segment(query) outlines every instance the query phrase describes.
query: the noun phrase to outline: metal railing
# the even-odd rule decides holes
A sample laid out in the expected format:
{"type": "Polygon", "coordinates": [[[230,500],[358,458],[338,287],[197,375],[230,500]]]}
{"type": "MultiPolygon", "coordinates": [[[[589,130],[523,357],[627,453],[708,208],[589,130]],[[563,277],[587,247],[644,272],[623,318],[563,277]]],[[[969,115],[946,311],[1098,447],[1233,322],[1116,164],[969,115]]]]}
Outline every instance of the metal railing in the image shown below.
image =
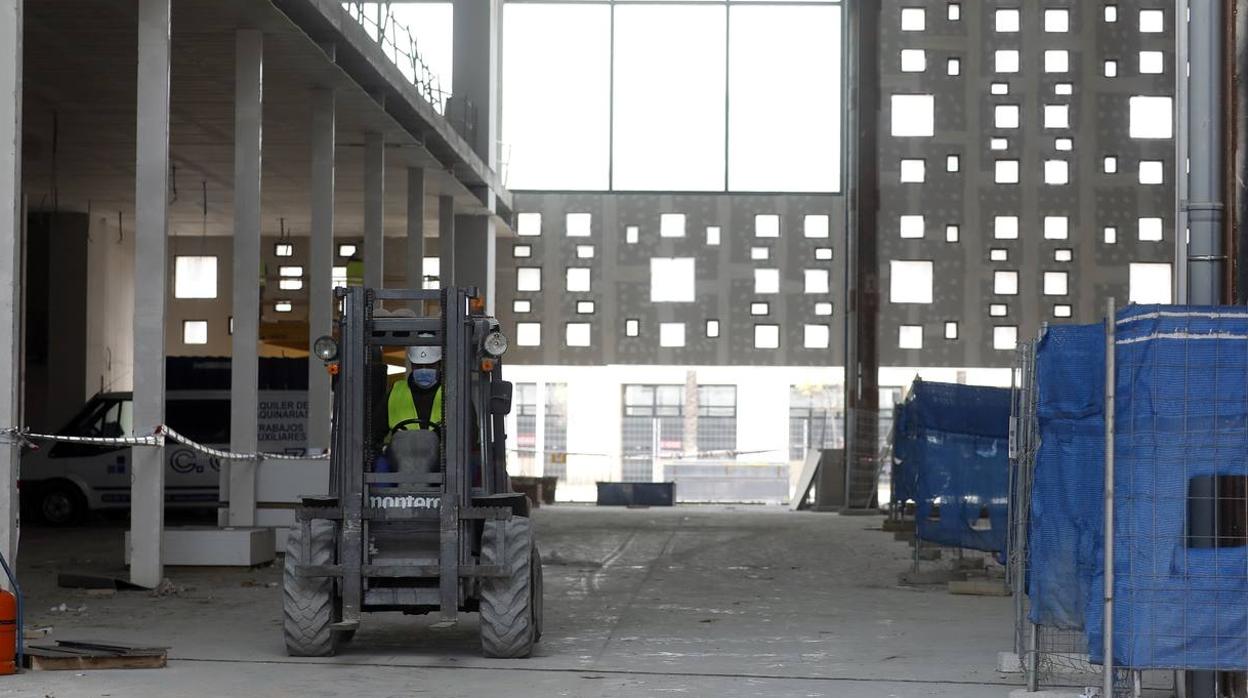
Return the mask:
{"type": "Polygon", "coordinates": [[[441,77],[429,67],[419,52],[417,39],[409,27],[397,21],[390,2],[364,2],[356,0],[342,3],[343,8],[350,17],[363,27],[370,38],[377,42],[383,52],[434,109],[439,114],[445,115],[451,93],[442,88],[441,77]]]}

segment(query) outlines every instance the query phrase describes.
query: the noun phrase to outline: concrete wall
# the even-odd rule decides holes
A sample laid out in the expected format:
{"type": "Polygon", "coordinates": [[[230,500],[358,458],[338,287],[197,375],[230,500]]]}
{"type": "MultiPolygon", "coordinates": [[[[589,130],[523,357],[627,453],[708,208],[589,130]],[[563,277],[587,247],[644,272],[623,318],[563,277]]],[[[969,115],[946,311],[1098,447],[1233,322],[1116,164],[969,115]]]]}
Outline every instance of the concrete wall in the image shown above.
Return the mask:
{"type": "Polygon", "coordinates": [[[118,220],[104,216],[91,216],[87,246],[87,310],[84,396],[89,397],[97,392],[110,390],[127,391],[133,388],[134,237],[118,230],[118,220]]]}

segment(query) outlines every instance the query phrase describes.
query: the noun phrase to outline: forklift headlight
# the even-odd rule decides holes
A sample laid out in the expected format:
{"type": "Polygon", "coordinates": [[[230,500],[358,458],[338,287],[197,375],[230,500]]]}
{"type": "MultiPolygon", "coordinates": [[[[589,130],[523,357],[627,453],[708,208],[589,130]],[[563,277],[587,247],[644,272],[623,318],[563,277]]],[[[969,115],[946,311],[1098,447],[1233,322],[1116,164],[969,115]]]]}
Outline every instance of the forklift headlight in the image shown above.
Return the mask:
{"type": "Polygon", "coordinates": [[[322,336],[315,341],[313,345],[313,353],[324,362],[329,362],[333,361],[338,357],[339,349],[338,343],[330,336],[322,336]]]}
{"type": "Polygon", "coordinates": [[[494,357],[499,358],[505,353],[508,348],[508,339],[504,334],[498,331],[494,331],[487,335],[484,341],[483,346],[485,352],[494,357]]]}

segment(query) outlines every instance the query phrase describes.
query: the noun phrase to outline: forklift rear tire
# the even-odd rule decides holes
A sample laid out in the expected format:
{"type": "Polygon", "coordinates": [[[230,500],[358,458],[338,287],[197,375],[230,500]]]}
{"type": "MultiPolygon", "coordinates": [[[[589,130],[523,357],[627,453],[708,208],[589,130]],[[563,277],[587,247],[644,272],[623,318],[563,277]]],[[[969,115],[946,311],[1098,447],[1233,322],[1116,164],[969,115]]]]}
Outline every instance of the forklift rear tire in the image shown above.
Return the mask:
{"type": "Polygon", "coordinates": [[[300,657],[322,657],[335,655],[339,640],[331,627],[336,620],[338,602],[335,596],[333,579],[328,577],[301,577],[296,574],[296,568],[302,564],[315,565],[333,565],[335,557],[336,541],[334,523],[326,521],[312,521],[311,526],[310,559],[302,561],[302,526],[295,526],[289,535],[285,557],[283,580],[284,599],[283,608],[284,613],[283,632],[288,655],[300,657]]]}
{"type": "Polygon", "coordinates": [[[530,518],[514,517],[508,520],[490,520],[485,522],[481,545],[481,559],[483,565],[500,565],[509,572],[506,577],[487,577],[483,579],[480,606],[480,632],[483,655],[488,658],[524,658],[530,656],[536,637],[534,584],[538,582],[533,575],[533,533],[530,518]],[[505,560],[497,559],[499,539],[505,542],[505,560]]]}
{"type": "Polygon", "coordinates": [[[535,643],[540,641],[543,633],[544,590],[543,575],[543,570],[540,553],[535,543],[532,555],[533,597],[534,639],[535,643]]]}

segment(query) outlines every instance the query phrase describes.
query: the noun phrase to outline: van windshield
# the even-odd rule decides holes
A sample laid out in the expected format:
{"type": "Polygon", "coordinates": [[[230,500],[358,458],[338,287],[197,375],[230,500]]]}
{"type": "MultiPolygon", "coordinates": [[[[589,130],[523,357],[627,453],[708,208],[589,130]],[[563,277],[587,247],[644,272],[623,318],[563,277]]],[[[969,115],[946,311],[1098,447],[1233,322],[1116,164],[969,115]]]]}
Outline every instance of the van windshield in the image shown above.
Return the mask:
{"type": "Polygon", "coordinates": [[[132,401],[124,399],[96,397],[86,405],[82,411],[64,428],[58,433],[62,435],[112,438],[127,436],[133,434],[132,401]]]}
{"type": "Polygon", "coordinates": [[[166,402],[166,423],[169,427],[190,439],[202,444],[223,445],[230,443],[230,401],[226,399],[173,399],[166,402]]]}

